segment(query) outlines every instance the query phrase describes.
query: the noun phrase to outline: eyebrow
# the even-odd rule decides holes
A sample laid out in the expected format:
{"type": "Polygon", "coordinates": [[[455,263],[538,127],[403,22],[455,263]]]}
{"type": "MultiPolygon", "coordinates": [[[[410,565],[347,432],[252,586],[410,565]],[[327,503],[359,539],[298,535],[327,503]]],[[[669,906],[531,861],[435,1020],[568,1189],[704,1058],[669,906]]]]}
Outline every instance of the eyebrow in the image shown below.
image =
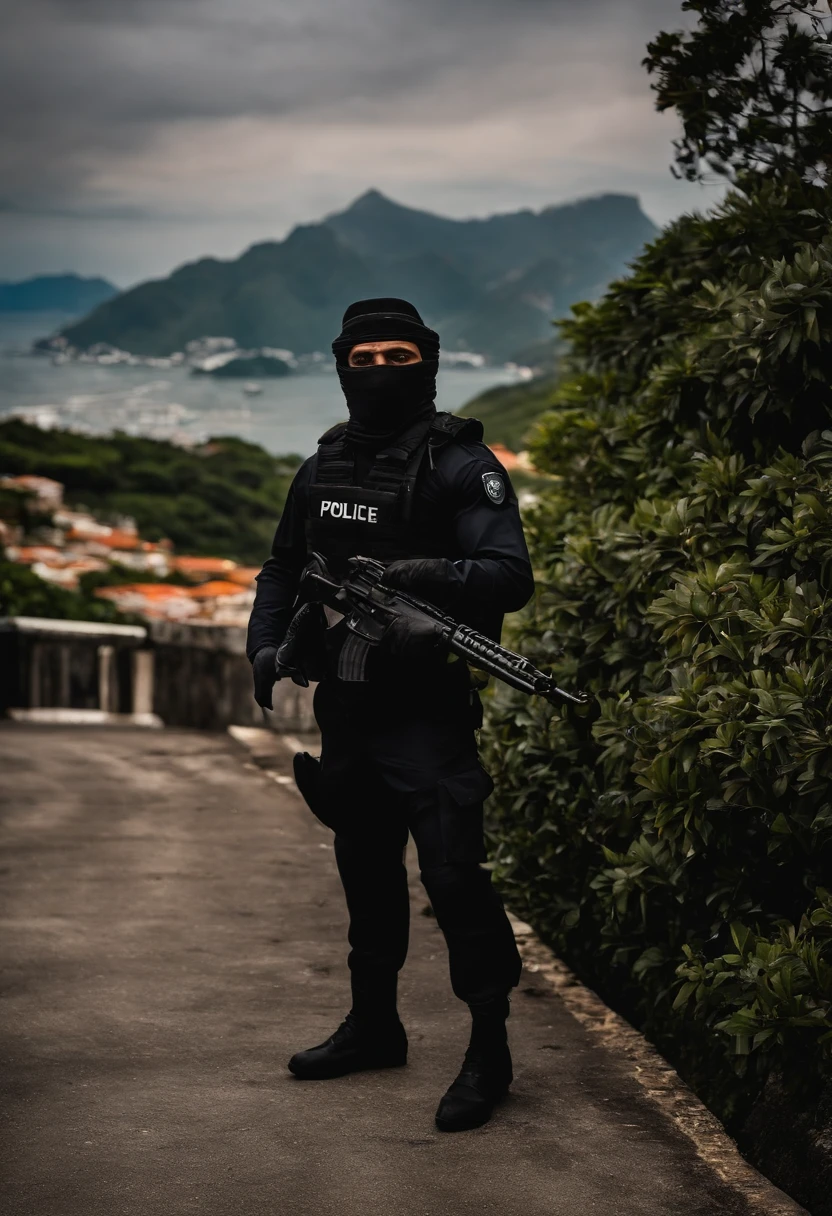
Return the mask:
{"type": "Polygon", "coordinates": [[[387,347],[380,351],[369,348],[363,348],[356,351],[352,352],[353,357],[365,355],[386,354],[391,354],[401,352],[415,355],[416,351],[407,346],[401,345],[396,346],[387,347]]]}

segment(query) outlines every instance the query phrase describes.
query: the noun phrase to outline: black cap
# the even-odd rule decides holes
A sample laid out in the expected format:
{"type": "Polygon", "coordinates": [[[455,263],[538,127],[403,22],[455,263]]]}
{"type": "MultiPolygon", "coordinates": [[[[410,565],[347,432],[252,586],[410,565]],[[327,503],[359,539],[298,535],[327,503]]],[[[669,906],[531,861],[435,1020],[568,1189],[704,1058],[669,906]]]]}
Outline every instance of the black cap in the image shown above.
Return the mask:
{"type": "Polygon", "coordinates": [[[396,338],[412,342],[418,346],[423,358],[437,358],[439,350],[439,335],[424,324],[421,316],[415,306],[402,298],[384,297],[357,301],[350,305],[344,313],[341,333],[331,345],[337,361],[342,362],[353,346],[361,342],[388,340],[396,338]]]}
{"type": "Polygon", "coordinates": [[[420,326],[424,324],[421,316],[413,304],[403,299],[391,297],[384,297],[356,301],[348,307],[343,316],[342,327],[362,316],[384,314],[406,317],[416,321],[420,326]]]}

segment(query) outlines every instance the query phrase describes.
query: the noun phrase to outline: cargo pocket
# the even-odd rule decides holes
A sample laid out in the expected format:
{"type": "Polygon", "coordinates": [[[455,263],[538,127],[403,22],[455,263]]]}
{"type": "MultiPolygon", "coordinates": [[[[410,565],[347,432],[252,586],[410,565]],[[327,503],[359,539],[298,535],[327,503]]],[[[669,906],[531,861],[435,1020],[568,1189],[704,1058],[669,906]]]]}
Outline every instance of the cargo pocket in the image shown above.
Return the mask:
{"type": "Polygon", "coordinates": [[[494,789],[493,781],[482,767],[478,766],[464,772],[439,780],[437,787],[441,838],[445,862],[453,864],[483,862],[486,858],[483,828],[483,802],[494,789]]]}

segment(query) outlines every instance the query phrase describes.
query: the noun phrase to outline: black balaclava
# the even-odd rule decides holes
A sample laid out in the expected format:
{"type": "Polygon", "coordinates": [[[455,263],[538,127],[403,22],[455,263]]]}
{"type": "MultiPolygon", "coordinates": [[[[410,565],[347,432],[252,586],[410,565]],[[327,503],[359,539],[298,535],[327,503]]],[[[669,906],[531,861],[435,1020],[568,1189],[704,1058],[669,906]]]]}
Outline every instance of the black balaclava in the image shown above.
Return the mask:
{"type": "Polygon", "coordinates": [[[351,305],[344,314],[341,333],[332,344],[339,378],[350,415],[346,435],[353,444],[367,448],[381,448],[414,423],[435,415],[436,375],[438,367],[439,335],[424,324],[416,308],[405,300],[394,298],[360,300],[351,305]],[[422,356],[422,362],[400,366],[374,366],[352,369],[348,364],[349,351],[358,343],[393,339],[406,340],[417,345],[422,356]]]}

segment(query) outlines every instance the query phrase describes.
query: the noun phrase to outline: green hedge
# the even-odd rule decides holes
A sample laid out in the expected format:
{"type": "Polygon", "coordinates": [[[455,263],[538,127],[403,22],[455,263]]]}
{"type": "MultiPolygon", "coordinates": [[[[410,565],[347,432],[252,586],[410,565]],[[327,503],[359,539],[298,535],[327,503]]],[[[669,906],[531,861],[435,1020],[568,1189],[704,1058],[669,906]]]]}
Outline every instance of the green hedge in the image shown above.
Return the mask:
{"type": "Polygon", "coordinates": [[[564,328],[571,345],[568,368],[531,448],[537,466],[557,476],[528,521],[539,593],[516,641],[564,684],[595,693],[592,710],[561,710],[499,690],[490,702],[489,762],[499,784],[492,824],[497,874],[506,895],[592,984],[650,1032],[724,1117],[741,1113],[773,1066],[805,1082],[829,1069],[832,1058],[832,762],[832,249],[829,197],[795,177],[764,184],[752,199],[734,192],[714,215],[684,217],[666,231],[596,306],[580,305],[564,328]]]}

